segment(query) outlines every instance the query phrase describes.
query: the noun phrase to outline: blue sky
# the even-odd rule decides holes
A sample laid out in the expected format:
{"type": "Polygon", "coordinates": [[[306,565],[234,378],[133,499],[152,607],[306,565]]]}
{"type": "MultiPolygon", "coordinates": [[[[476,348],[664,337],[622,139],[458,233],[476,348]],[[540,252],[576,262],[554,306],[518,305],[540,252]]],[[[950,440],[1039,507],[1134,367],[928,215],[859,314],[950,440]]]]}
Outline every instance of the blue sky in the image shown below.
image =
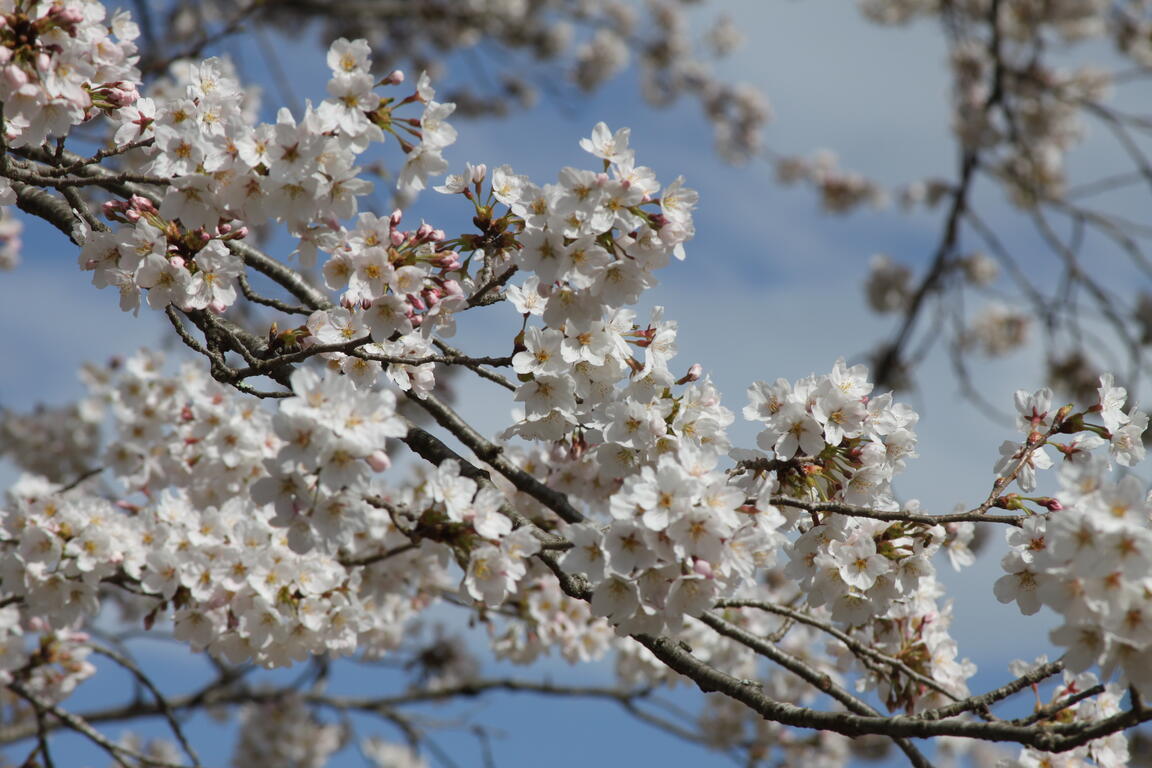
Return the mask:
{"type": "MultiPolygon", "coordinates": [[[[865,307],[860,283],[875,251],[921,265],[932,256],[942,212],[862,211],[842,218],[824,214],[810,190],[777,186],[767,161],[728,167],[712,153],[710,131],[693,103],[653,112],[637,98],[635,81],[627,76],[563,111],[548,101],[506,120],[456,121],[461,140],[446,153],[454,171],[468,161],[510,165],[540,182],[552,181],[561,166],[591,161],[576,145],[602,119],[613,128],[630,125],[639,162],[651,166],[665,184],[681,173],[701,195],[695,240],[688,245],[688,259],[665,270],[645,305],[661,304],[680,325],[678,367],[700,362],[719,384],[727,406],[738,413],[750,382],[829,371],[838,356],[857,359],[891,331],[892,319],[877,317],[865,307]]],[[[807,155],[825,146],[839,150],[842,165],[892,185],[953,172],[954,150],[947,136],[946,46],[933,28],[882,29],[865,24],[846,3],[707,3],[700,18],[716,6],[728,9],[750,42],[720,69],[726,75],[761,87],[777,115],[765,139],[775,151],[807,155]]],[[[42,223],[28,222],[24,265],[0,279],[0,356],[7,362],[0,378],[0,405],[23,411],[37,402],[59,403],[81,394],[77,365],[161,343],[168,326],[146,308],[137,319],[118,311],[115,294],[93,290],[63,237],[42,223]]],[[[534,765],[547,753],[550,767],[647,763],[721,765],[726,762],[630,721],[610,705],[501,695],[468,703],[463,708],[509,732],[494,746],[498,766],[534,765]]],[[[929,512],[948,513],[958,501],[971,506],[988,492],[999,442],[1013,437],[1012,424],[994,424],[961,399],[944,353],[931,354],[909,399],[920,412],[920,454],[896,486],[902,498],[920,498],[929,512]]],[[[974,690],[1006,680],[1008,660],[1046,653],[1050,613],[1026,619],[993,599],[990,586],[1000,573],[996,545],[974,567],[957,576],[939,564],[955,604],[954,632],[962,652],[980,664],[974,690]]],[[[1038,384],[1038,354],[1027,352],[980,369],[981,385],[991,400],[1009,409],[1013,389],[1038,384]]],[[[505,352],[515,318],[489,309],[475,326],[462,328],[457,345],[484,354],[505,352]]],[[[293,44],[290,75],[303,97],[322,98],[326,76],[321,49],[311,37],[293,44]]],[[[183,651],[149,654],[150,660],[181,684],[195,685],[204,669],[183,651]]],[[[489,433],[507,425],[507,400],[466,402],[464,411],[489,433]]],[[[1008,239],[1027,248],[1031,235],[988,192],[981,192],[991,219],[1008,239]]],[[[460,210],[432,193],[413,206],[408,218],[446,225],[460,210]]],[[[548,671],[560,680],[607,679],[605,665],[569,670],[558,662],[548,671]]],[[[462,765],[474,765],[475,739],[463,735],[444,742],[462,765]]],[[[110,694],[96,679],[75,700],[94,704],[110,694]]],[[[210,762],[223,761],[231,744],[227,736],[205,751],[210,762]]],[[[356,693],[385,688],[383,678],[346,682],[356,693]]],[[[739,423],[732,429],[738,445],[752,445],[755,430],[739,423]]],[[[249,52],[243,60],[262,79],[259,61],[249,52]]],[[[269,86],[264,102],[273,103],[277,93],[269,86]]],[[[0,481],[13,476],[0,466],[0,481]]],[[[203,734],[217,727],[197,725],[203,734]]]]}

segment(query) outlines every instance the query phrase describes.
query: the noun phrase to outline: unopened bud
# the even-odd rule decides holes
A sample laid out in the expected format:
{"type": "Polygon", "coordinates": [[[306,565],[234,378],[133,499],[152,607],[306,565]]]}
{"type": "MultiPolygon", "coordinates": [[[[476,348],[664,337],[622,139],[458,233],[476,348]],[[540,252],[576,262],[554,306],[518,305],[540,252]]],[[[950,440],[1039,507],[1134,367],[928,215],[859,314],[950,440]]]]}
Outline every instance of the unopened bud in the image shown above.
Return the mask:
{"type": "Polygon", "coordinates": [[[1007,510],[1019,511],[1025,509],[1023,501],[1019,494],[1011,493],[997,498],[994,503],[995,507],[1007,510]]]}
{"type": "Polygon", "coordinates": [[[124,81],[118,81],[108,85],[103,91],[103,96],[110,105],[117,108],[128,106],[136,102],[139,97],[135,84],[124,81]]]}
{"type": "Polygon", "coordinates": [[[367,456],[365,460],[374,472],[382,472],[388,469],[391,465],[390,459],[383,450],[378,450],[367,456]]]}
{"type": "Polygon", "coordinates": [[[693,562],[693,571],[707,579],[714,579],[714,573],[711,564],[705,560],[696,558],[693,562]]]}
{"type": "Polygon", "coordinates": [[[682,385],[699,380],[703,372],[702,364],[696,363],[691,365],[686,374],[675,383],[678,385],[682,385]]]}
{"type": "Polygon", "coordinates": [[[441,253],[434,263],[436,267],[448,271],[452,271],[460,269],[461,263],[459,256],[455,251],[441,253]]]}

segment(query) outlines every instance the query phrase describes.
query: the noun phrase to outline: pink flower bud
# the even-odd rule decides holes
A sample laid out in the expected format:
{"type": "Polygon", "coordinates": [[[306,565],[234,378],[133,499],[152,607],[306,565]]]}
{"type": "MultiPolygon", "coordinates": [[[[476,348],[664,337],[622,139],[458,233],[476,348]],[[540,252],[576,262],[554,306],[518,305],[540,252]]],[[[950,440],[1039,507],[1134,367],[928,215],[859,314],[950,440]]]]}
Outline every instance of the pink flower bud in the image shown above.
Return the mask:
{"type": "Polygon", "coordinates": [[[406,239],[406,234],[398,230],[394,229],[390,231],[389,239],[390,238],[391,245],[399,247],[406,239]]]}
{"type": "Polygon", "coordinates": [[[118,108],[126,107],[136,102],[139,96],[133,84],[121,82],[110,88],[105,93],[105,98],[111,106],[118,108]]]}
{"type": "Polygon", "coordinates": [[[691,365],[686,375],[675,382],[679,385],[685,384],[699,380],[703,372],[702,364],[696,363],[691,365]]]}
{"type": "Polygon", "coordinates": [[[83,14],[79,9],[60,6],[54,6],[47,12],[46,16],[54,21],[62,27],[71,27],[80,24],[85,20],[83,14]]]}
{"type": "Polygon", "coordinates": [[[27,74],[19,66],[11,65],[4,68],[3,77],[6,86],[11,90],[15,91],[28,82],[27,74]]]}
{"type": "Polygon", "coordinates": [[[714,573],[711,565],[708,561],[700,559],[694,559],[693,564],[693,571],[707,579],[714,579],[714,573]]]}
{"type": "Polygon", "coordinates": [[[450,271],[459,269],[461,265],[458,254],[454,252],[446,252],[439,255],[437,259],[432,262],[432,265],[444,270],[450,271]]]}
{"type": "Polygon", "coordinates": [[[383,450],[377,450],[365,458],[369,466],[376,472],[382,472],[386,470],[390,467],[391,463],[389,458],[383,450]]]}

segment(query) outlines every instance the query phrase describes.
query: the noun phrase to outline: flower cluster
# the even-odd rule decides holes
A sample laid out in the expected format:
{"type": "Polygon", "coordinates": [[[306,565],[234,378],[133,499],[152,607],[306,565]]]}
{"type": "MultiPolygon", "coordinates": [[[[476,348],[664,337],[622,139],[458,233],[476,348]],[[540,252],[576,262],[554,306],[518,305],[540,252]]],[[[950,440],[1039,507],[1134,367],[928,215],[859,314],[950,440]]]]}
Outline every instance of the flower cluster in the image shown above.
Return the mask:
{"type": "Polygon", "coordinates": [[[56,486],[28,481],[12,489],[10,506],[0,515],[9,537],[0,588],[58,631],[98,612],[101,581],[129,584],[145,601],[149,622],[173,608],[175,634],[194,647],[275,666],[320,651],[387,650],[398,642],[398,629],[415,608],[402,592],[441,588],[448,581],[438,557],[420,557],[418,549],[369,570],[358,567],[360,559],[407,543],[385,511],[367,504],[372,472],[387,465],[384,440],[404,433],[391,393],[380,392],[370,399],[356,397],[349,381],[302,369],[292,376],[299,397],[285,401],[276,417],[207,378],[193,366],[184,367],[177,377],[164,376],[157,357],[142,355],[131,359],[111,378],[91,378],[109,408],[119,434],[104,460],[128,491],[143,492],[145,502],[121,502],[120,507],[78,492],[61,497],[56,486]]]}
{"type": "Polygon", "coordinates": [[[412,747],[374,738],[364,740],[361,744],[361,749],[366,759],[376,768],[427,768],[427,764],[412,747]]]}
{"type": "Polygon", "coordinates": [[[296,397],[285,400],[272,420],[272,427],[279,439],[279,450],[265,461],[262,476],[252,487],[253,499],[274,509],[273,525],[290,528],[290,545],[298,552],[307,552],[319,543],[329,553],[351,545],[358,534],[367,533],[374,515],[368,512],[364,496],[370,492],[370,474],[390,466],[384,445],[388,438],[402,437],[408,431],[404,420],[395,414],[395,396],[391,391],[359,392],[348,378],[301,368],[292,373],[291,382],[296,397]]]}
{"type": "Polygon", "coordinates": [[[27,415],[0,409],[0,454],[17,461],[22,468],[56,482],[71,481],[96,467],[101,445],[99,425],[104,413],[97,399],[91,398],[84,401],[54,408],[41,406],[27,415]]]}
{"type": "MultiPolygon", "coordinates": [[[[367,43],[340,39],[329,50],[329,96],[317,108],[308,107],[299,122],[286,108],[279,111],[275,123],[255,124],[231,65],[217,58],[181,70],[178,83],[120,113],[116,142],[146,144],[128,156],[135,170],[167,183],[167,191],[158,202],[139,197],[106,208],[106,214],[123,225],[114,231],[91,233],[80,256],[81,267],[94,272],[93,283],[100,287],[114,285],[120,289],[122,309],[136,309],[141,291],[148,291],[148,304],[157,310],[172,304],[183,309],[225,310],[236,300],[236,282],[244,265],[230,242],[247,236],[247,227],[280,220],[301,242],[299,251],[306,264],[314,258],[317,248],[350,251],[349,243],[370,248],[338,223],[356,215],[359,197],[371,192],[373,185],[361,177],[357,157],[389,133],[395,135],[407,159],[397,181],[401,192],[409,195],[423,188],[426,178],[447,168],[440,152],[455,140],[456,132],[446,121],[453,105],[437,103],[427,77],[421,77],[414,92],[399,101],[376,93],[379,85],[397,86],[404,75],[395,72],[378,83],[371,75],[367,43]],[[414,102],[424,104],[420,118],[401,118],[393,111],[414,102]],[[400,136],[400,131],[417,139],[415,144],[400,136]]],[[[384,239],[383,247],[402,245],[384,239]]]]}
{"type": "Polygon", "coordinates": [[[241,714],[242,724],[241,737],[233,756],[233,765],[260,765],[272,768],[322,768],[327,765],[330,757],[342,747],[346,739],[346,729],[338,724],[320,722],[299,696],[286,696],[244,706],[241,714]]]}
{"type": "MultiPolygon", "coordinates": [[[[1074,697],[1098,685],[1098,677],[1090,672],[1075,673],[1065,670],[1062,681],[1053,692],[1045,707],[1056,713],[1050,718],[1054,723],[1065,724],[1079,723],[1087,725],[1120,713],[1124,690],[1114,682],[1106,684],[1102,693],[1069,706],[1074,697]]],[[[1089,765],[1104,768],[1124,768],[1129,765],[1130,753],[1128,740],[1120,733],[1094,740],[1061,756],[1061,764],[1070,766],[1089,765]]],[[[1033,748],[1025,748],[1013,759],[1003,759],[996,764],[996,768],[1031,768],[1053,763],[1053,755],[1033,748]]],[[[1013,675],[1021,676],[1030,671],[1034,665],[1018,661],[1009,665],[1013,675]]],[[[1037,658],[1037,664],[1047,663],[1047,657],[1037,658]]]]}
{"type": "Polygon", "coordinates": [[[528,277],[508,291],[512,303],[527,319],[538,315],[544,327],[526,326],[512,364],[521,381],[514,398],[524,406],[523,417],[503,434],[558,445],[565,455],[553,455],[553,484],[592,509],[608,509],[612,521],[573,525],[565,531],[576,546],[564,558],[564,567],[584,573],[596,584],[591,612],[612,619],[622,632],[658,630],[707,609],[724,583],[749,577],[765,535],[752,525],[740,536],[742,555],[725,561],[723,544],[745,523],[735,511],[743,498],[714,467],[729,445],[723,429],[733,420],[710,383],[695,371],[677,381],[667,364],[674,351],[675,327],[656,309],[647,327],[637,326],[631,304],[654,282],[651,273],[682,253],[681,243],[692,234],[691,210],[697,197],[678,180],[662,191],[651,169],[636,165],[626,129],[613,133],[602,123],[580,144],[603,162],[604,172],[564,168],[558,183],[540,187],[502,167],[493,172],[490,199],[509,208],[500,220],[481,198],[486,169],[474,168],[450,179],[439,191],[468,196],[494,232],[519,227],[518,245],[504,257],[528,277]],[[688,383],[680,395],[671,389],[688,383]]]}
{"type": "Polygon", "coordinates": [[[998,302],[993,302],[982,308],[966,330],[961,340],[964,346],[977,349],[987,356],[994,357],[1005,355],[1025,345],[1031,336],[1033,318],[1031,314],[998,302]]]}
{"type": "MultiPolygon", "coordinates": [[[[416,608],[401,592],[441,588],[446,580],[436,559],[413,552],[366,571],[351,564],[359,560],[325,555],[316,550],[304,556],[291,551],[286,533],[274,525],[267,510],[237,499],[218,508],[195,509],[183,493],[168,493],[126,515],[107,503],[86,495],[60,497],[55,487],[25,483],[14,488],[3,516],[9,553],[0,582],[7,597],[20,599],[29,616],[38,617],[47,629],[65,630],[78,620],[94,617],[100,608],[99,587],[104,580],[129,585],[139,601],[133,611],[147,613],[146,627],[172,610],[174,636],[197,651],[208,649],[236,662],[251,658],[267,666],[280,666],[319,652],[346,654],[359,650],[380,653],[399,643],[399,629],[416,608]]],[[[356,554],[405,541],[382,513],[374,523],[378,536],[348,548],[356,554]]]]}
{"type": "MultiPolygon", "coordinates": [[[[912,271],[908,266],[895,260],[886,254],[878,253],[871,257],[868,276],[864,285],[864,290],[870,309],[879,313],[906,311],[910,306],[916,287],[911,281],[912,271]]],[[[968,283],[978,287],[990,286],[999,277],[999,268],[996,262],[985,254],[977,251],[957,258],[952,262],[953,268],[961,272],[968,283]]],[[[990,329],[973,332],[980,337],[989,336],[996,331],[990,329]]],[[[986,342],[985,347],[993,346],[993,342],[986,342]]],[[[986,318],[983,323],[991,323],[986,318]]]]}
{"type": "MultiPolygon", "coordinates": [[[[662,191],[651,169],[636,165],[627,128],[613,133],[602,122],[580,146],[601,160],[609,173],[565,168],[558,183],[540,187],[501,168],[493,177],[493,197],[506,205],[522,225],[517,248],[510,253],[510,261],[529,277],[509,293],[513,305],[526,316],[540,316],[544,328],[527,327],[512,365],[522,380],[514,399],[524,404],[525,417],[505,435],[557,441],[590,428],[598,432],[585,440],[599,445],[596,458],[609,476],[620,477],[652,457],[661,430],[653,428],[651,419],[671,416],[673,401],[661,395],[675,380],[666,363],[675,352],[675,324],[662,321],[662,310],[657,308],[645,329],[635,323],[635,312],[625,308],[656,282],[651,273],[667,264],[671,255],[684,258],[682,243],[693,234],[691,212],[698,196],[678,179],[662,191]],[[612,423],[629,424],[618,434],[605,429],[612,423]],[[634,349],[643,351],[643,360],[635,359],[634,349]],[[643,415],[635,407],[653,408],[643,415]]],[[[706,443],[730,418],[721,413],[709,414],[711,387],[707,385],[694,399],[704,411],[688,406],[677,409],[682,424],[702,416],[712,419],[695,440],[706,443]]]]}
{"type": "Polygon", "coordinates": [[[1024,614],[1036,613],[1045,604],[1062,616],[1064,622],[1050,634],[1053,642],[1069,649],[1063,659],[1070,670],[1081,673],[1097,663],[1107,678],[1119,669],[1123,680],[1143,691],[1152,690],[1149,632],[1152,623],[1151,582],[1147,576],[1152,563],[1152,529],[1147,525],[1152,508],[1142,483],[1132,475],[1109,481],[1109,460],[1100,453],[1106,446],[1117,463],[1129,466],[1144,456],[1142,437],[1148,417],[1140,411],[1123,412],[1126,390],[1112,385],[1111,377],[1102,377],[1098,403],[1083,414],[1070,414],[1071,407],[1052,412],[1050,391],[1016,394],[1021,426],[1031,436],[1022,447],[1009,442],[1002,452],[1011,458],[1011,469],[999,468],[1002,474],[1019,468],[1018,484],[1026,491],[1036,486],[1035,469],[1050,466],[1052,460],[1043,454],[1041,435],[1057,430],[1076,435],[1069,443],[1046,442],[1062,452],[1064,459],[1059,471],[1061,490],[1054,498],[1006,498],[1007,505],[1025,509],[1027,501],[1044,509],[1007,533],[1010,550],[1001,563],[1006,574],[994,585],[1000,602],[1016,602],[1024,614]],[[1088,413],[1098,415],[1103,425],[1090,425],[1083,420],[1088,413]]]}
{"type": "MultiPolygon", "coordinates": [[[[695,99],[712,125],[717,151],[734,161],[748,160],[760,151],[761,131],[770,114],[761,93],[746,84],[734,83],[711,66],[714,59],[728,55],[742,43],[735,24],[723,15],[706,28],[680,3],[662,1],[639,4],[625,0],[597,0],[530,2],[519,0],[433,0],[417,22],[396,6],[365,4],[349,7],[334,0],[322,0],[305,4],[277,4],[266,9],[261,16],[289,34],[318,29],[325,43],[352,30],[371,42],[376,55],[390,62],[422,62],[437,80],[443,81],[451,72],[458,51],[470,49],[480,41],[496,47],[498,55],[491,57],[489,78],[459,77],[452,85],[453,100],[464,114],[506,116],[513,108],[533,106],[541,97],[542,85],[522,69],[524,59],[548,63],[560,82],[567,80],[586,92],[600,87],[635,63],[639,69],[642,96],[653,106],[666,106],[686,98],[695,99]]],[[[202,24],[228,25],[233,7],[218,0],[184,0],[174,3],[169,30],[180,42],[172,47],[188,47],[205,34],[202,24]]]]}
{"type": "MultiPolygon", "coordinates": [[[[949,610],[936,604],[942,592],[930,560],[948,538],[943,527],[888,522],[844,515],[827,515],[799,528],[801,533],[791,544],[784,573],[799,584],[811,608],[826,607],[833,622],[861,628],[868,645],[901,658],[915,658],[922,671],[956,694],[966,690],[964,680],[976,671],[971,663],[956,661],[956,646],[947,631],[949,610]]],[[[862,505],[875,509],[898,509],[891,492],[892,477],[915,455],[917,415],[904,404],[894,403],[890,394],[869,398],[871,386],[863,366],[847,367],[841,359],[829,375],[804,379],[794,385],[782,379],[770,385],[759,381],[750,388],[746,417],[766,424],[756,440],[761,448],[771,452],[771,458],[749,454],[746,460],[750,468],[775,466],[774,471],[749,473],[747,483],[760,483],[759,498],[780,491],[797,498],[862,505]]],[[[935,693],[925,697],[917,685],[893,675],[868,675],[868,683],[879,685],[889,707],[925,707],[937,702],[935,693]]],[[[914,511],[919,506],[911,501],[905,507],[914,511]]]]}
{"type": "Polygon", "coordinates": [[[5,2],[0,17],[0,100],[4,105],[4,125],[9,146],[38,146],[49,136],[64,137],[72,127],[92,118],[99,111],[114,113],[136,101],[140,74],[135,66],[137,58],[134,41],[140,32],[127,13],[119,12],[106,24],[106,8],[96,0],[72,0],[50,3],[5,2]]]}
{"type": "Polygon", "coordinates": [[[459,277],[467,280],[454,245],[444,243],[445,233],[425,224],[412,231],[398,229],[403,215],[398,210],[385,219],[370,213],[360,214],[354,229],[341,228],[326,239],[326,249],[332,254],[322,267],[328,289],[342,292],[341,306],[314,312],[307,322],[308,334],[304,344],[341,344],[358,340],[364,341],[354,356],[339,351],[325,354],[363,390],[372,387],[382,370],[397,388],[418,393],[430,392],[436,382],[432,363],[406,363],[402,360],[419,360],[435,352],[432,342],[433,334],[451,335],[455,328],[455,313],[468,306],[459,277]]]}
{"type": "Polygon", "coordinates": [[[816,153],[811,159],[795,156],[780,157],[776,161],[777,178],[783,184],[795,184],[803,181],[812,185],[819,193],[824,210],[834,213],[846,213],[864,205],[883,208],[888,202],[888,193],[884,188],[860,174],[840,169],[835,153],[826,150],[816,153]]]}
{"type": "Polygon", "coordinates": [[[764,423],[765,427],[757,437],[757,444],[782,462],[819,460],[821,472],[796,476],[798,495],[803,496],[814,490],[824,498],[884,507],[892,504],[890,485],[893,474],[903,469],[908,458],[915,456],[916,437],[912,430],[919,417],[906,405],[895,403],[888,393],[869,399],[872,387],[864,366],[847,367],[841,358],[828,376],[810,377],[793,384],[781,378],[772,384],[757,381],[749,389],[750,404],[743,410],[746,418],[764,423]]]}
{"type": "Polygon", "coordinates": [[[45,620],[24,617],[22,622],[21,611],[15,606],[0,607],[0,684],[7,685],[15,680],[40,701],[54,704],[62,701],[72,693],[78,685],[96,673],[96,667],[88,659],[91,654],[89,633],[66,628],[53,630],[45,620]]]}
{"type": "Polygon", "coordinates": [[[181,367],[177,375],[165,375],[163,356],[143,351],[118,365],[116,369],[90,378],[94,399],[105,402],[112,416],[116,434],[103,455],[104,464],[127,490],[156,494],[173,487],[184,489],[192,503],[202,506],[218,506],[237,496],[246,495],[252,483],[263,475],[263,462],[276,450],[270,415],[256,404],[237,397],[232,390],[211,379],[191,363],[181,367]]]}
{"type": "Polygon", "coordinates": [[[594,616],[588,603],[564,595],[555,578],[545,572],[543,567],[528,560],[529,576],[522,583],[519,590],[519,599],[510,604],[517,609],[517,617],[498,633],[493,642],[493,651],[500,658],[508,659],[520,664],[527,664],[537,660],[555,647],[563,658],[570,663],[593,661],[602,658],[617,646],[615,633],[607,620],[594,616]]]}

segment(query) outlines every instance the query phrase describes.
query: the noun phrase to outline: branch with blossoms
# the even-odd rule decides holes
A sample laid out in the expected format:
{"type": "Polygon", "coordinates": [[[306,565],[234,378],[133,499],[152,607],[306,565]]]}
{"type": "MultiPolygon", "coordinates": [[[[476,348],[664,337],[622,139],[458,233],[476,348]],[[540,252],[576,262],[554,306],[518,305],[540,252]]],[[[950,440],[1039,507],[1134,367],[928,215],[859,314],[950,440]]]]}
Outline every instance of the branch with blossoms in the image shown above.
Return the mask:
{"type": "Polygon", "coordinates": [[[411,89],[400,72],[373,76],[367,42],[339,39],[330,47],[328,99],[265,123],[223,59],[175,70],[172,83],[140,97],[131,20],[88,3],[19,10],[0,30],[11,68],[0,84],[7,149],[2,199],[50,222],[80,246],[79,264],[98,288],[115,287],[122,311],[162,311],[194,357],[175,370],[147,350],[108,369],[88,368],[89,399],[69,411],[4,422],[6,454],[29,470],[6,494],[0,577],[0,681],[21,701],[8,732],[47,761],[52,731],[76,729],[118,760],[178,764],[110,741],[90,724],[162,714],[192,763],[197,759],[176,712],[246,703],[237,762],[263,764],[291,750],[296,764],[320,764],[342,745],[341,729],[318,716],[323,709],[372,711],[400,730],[412,747],[424,742],[399,705],[501,689],[605,697],[681,736],[703,739],[711,722],[730,721],[750,761],[835,758],[845,740],[790,735],[793,728],[888,739],[917,767],[930,762],[909,739],[954,736],[1020,745],[1027,760],[1044,751],[1121,758],[1125,731],[1151,719],[1138,694],[1149,686],[1143,579],[1152,556],[1144,497],[1128,478],[1110,485],[1111,462],[1129,466],[1142,459],[1146,415],[1125,407],[1128,393],[1103,376],[1091,407],[1054,407],[1049,390],[1015,396],[1023,443],[1005,442],[988,497],[968,512],[934,516],[895,499],[893,480],[917,454],[916,413],[840,359],[826,375],[752,384],[742,416],[761,425],[754,450],[735,449],[726,431],[735,418],[700,364],[674,374],[677,326],[659,306],[642,320],[633,308],[693,235],[696,192],[638,163],[629,132],[597,124],[581,143],[594,167],[561,169],[556,183],[539,184],[507,167],[469,166],[432,187],[466,211],[472,227],[455,235],[426,222],[405,229],[406,211],[381,216],[359,210],[371,187],[358,164],[382,145],[400,150],[399,191],[412,195],[448,170],[442,152],[457,136],[426,75],[411,89]],[[975,523],[1004,523],[1011,552],[994,594],[1030,613],[1047,604],[1066,618],[1052,638],[1067,654],[983,695],[968,691],[975,665],[959,656],[933,558],[970,565],[975,523]],[[462,678],[427,691],[364,699],[327,692],[328,668],[337,658],[388,659],[402,652],[433,605],[464,606],[497,658],[526,665],[552,652],[574,664],[612,657],[619,684],[601,689],[487,680],[437,643],[419,655],[423,678],[462,678]],[[97,669],[86,657],[106,650],[83,631],[116,610],[122,626],[162,632],[213,661],[219,678],[189,698],[173,697],[124,653],[112,656],[152,698],[78,716],[61,706],[97,669]],[[462,369],[510,390],[517,410],[499,435],[485,436],[451,402],[447,370],[462,369]],[[484,305],[507,310],[507,355],[466,355],[445,342],[484,305]],[[685,679],[718,696],[670,722],[637,705],[652,691],[685,679]],[[1062,672],[1061,694],[1034,719],[996,716],[994,704],[1062,672]],[[240,669],[308,663],[298,681],[264,692],[242,686],[240,669]],[[296,247],[283,259],[249,244],[255,227],[282,227],[296,247]],[[74,156],[65,143],[78,124],[109,134],[109,150],[74,156]],[[1048,447],[1063,454],[1057,496],[1034,496],[1038,474],[1052,467],[1048,447]],[[106,420],[115,432],[104,447],[88,435],[106,420]],[[394,463],[396,443],[409,450],[407,476],[394,463]],[[106,469],[77,485],[78,467],[106,469]],[[279,389],[256,390],[259,376],[279,389]]]}
{"type": "MultiPolygon", "coordinates": [[[[619,79],[634,63],[639,71],[637,87],[645,101],[655,107],[666,107],[686,99],[694,101],[712,126],[717,153],[731,162],[742,162],[757,156],[770,111],[762,93],[746,84],[730,82],[713,67],[743,44],[744,36],[732,19],[722,13],[704,30],[677,2],[640,6],[616,0],[489,5],[479,8],[443,0],[414,7],[409,2],[332,2],[328,0],[284,0],[275,4],[251,3],[241,8],[177,0],[164,4],[167,24],[143,24],[146,34],[142,67],[146,75],[160,74],[179,59],[197,60],[207,46],[249,28],[260,30],[267,25],[295,39],[320,28],[323,45],[336,38],[358,36],[369,40],[374,57],[385,67],[424,69],[450,79],[450,98],[462,115],[473,116],[507,116],[547,98],[563,108],[619,79]],[[452,57],[464,49],[471,58],[466,77],[454,77],[452,57]]],[[[281,69],[275,47],[263,43],[259,50],[274,74],[281,69]]],[[[282,73],[276,76],[276,86],[284,100],[294,101],[292,85],[282,73]]]]}

